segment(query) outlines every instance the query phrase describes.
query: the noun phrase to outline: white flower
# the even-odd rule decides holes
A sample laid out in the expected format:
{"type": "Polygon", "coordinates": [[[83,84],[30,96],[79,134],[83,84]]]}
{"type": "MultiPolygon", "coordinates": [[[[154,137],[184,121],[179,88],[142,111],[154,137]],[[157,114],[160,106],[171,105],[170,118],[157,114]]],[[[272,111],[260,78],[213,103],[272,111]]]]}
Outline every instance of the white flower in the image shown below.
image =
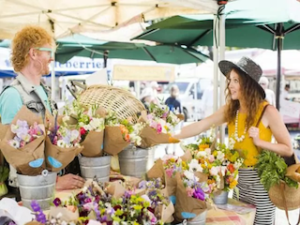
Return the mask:
{"type": "Polygon", "coordinates": [[[192,159],[190,163],[189,164],[189,170],[192,172],[202,172],[203,170],[203,169],[196,159],[192,159]]]}
{"type": "Polygon", "coordinates": [[[199,181],[199,178],[195,176],[193,172],[185,170],[184,173],[184,175],[187,179],[192,180],[199,181]]]}
{"type": "Polygon", "coordinates": [[[92,131],[93,130],[99,132],[103,130],[104,128],[104,120],[101,118],[94,118],[90,121],[89,125],[92,131]]]}
{"type": "Polygon", "coordinates": [[[199,151],[196,156],[198,158],[202,158],[205,157],[203,158],[207,157],[207,155],[206,151],[199,151]]]}
{"type": "Polygon", "coordinates": [[[70,141],[72,142],[77,139],[80,135],[79,131],[77,130],[72,130],[71,133],[71,139],[70,137],[71,140],[70,141]]]}
{"type": "Polygon", "coordinates": [[[16,133],[19,128],[19,126],[14,124],[11,124],[11,131],[14,133],[16,133]]]}
{"type": "Polygon", "coordinates": [[[63,148],[67,145],[66,144],[63,140],[58,140],[57,142],[57,146],[63,148]]]}
{"type": "Polygon", "coordinates": [[[10,140],[9,143],[9,145],[17,149],[20,147],[20,143],[18,141],[14,140],[10,140]]]}
{"type": "Polygon", "coordinates": [[[218,151],[217,155],[217,159],[221,161],[223,161],[225,156],[225,154],[223,152],[219,151],[218,151]]]}
{"type": "Polygon", "coordinates": [[[235,142],[234,138],[230,137],[232,138],[229,138],[228,148],[230,149],[234,149],[235,142]]]}
{"type": "Polygon", "coordinates": [[[211,149],[210,148],[206,148],[205,151],[209,157],[210,154],[211,156],[211,149]]]}
{"type": "Polygon", "coordinates": [[[244,160],[242,159],[236,159],[238,160],[234,163],[234,167],[235,169],[239,169],[242,165],[244,160]]]}
{"type": "Polygon", "coordinates": [[[225,176],[225,171],[226,173],[227,167],[225,166],[221,166],[220,169],[221,174],[222,172],[222,176],[225,176]]]}
{"type": "Polygon", "coordinates": [[[217,167],[212,167],[209,171],[212,176],[217,176],[219,172],[219,168],[217,167]]]}

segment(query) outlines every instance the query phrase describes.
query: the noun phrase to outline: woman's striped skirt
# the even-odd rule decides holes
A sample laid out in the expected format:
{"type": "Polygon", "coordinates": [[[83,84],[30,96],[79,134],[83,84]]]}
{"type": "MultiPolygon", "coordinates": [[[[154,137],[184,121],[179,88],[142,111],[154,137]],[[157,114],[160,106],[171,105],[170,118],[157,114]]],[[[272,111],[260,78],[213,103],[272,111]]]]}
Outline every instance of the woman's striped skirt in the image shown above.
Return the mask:
{"type": "Polygon", "coordinates": [[[256,170],[249,168],[239,169],[239,176],[238,183],[237,187],[239,191],[239,197],[238,199],[236,193],[233,194],[233,198],[237,199],[244,202],[255,205],[256,206],[255,225],[273,225],[274,223],[275,211],[275,207],[272,203],[269,198],[268,192],[266,191],[261,183],[256,170]]]}

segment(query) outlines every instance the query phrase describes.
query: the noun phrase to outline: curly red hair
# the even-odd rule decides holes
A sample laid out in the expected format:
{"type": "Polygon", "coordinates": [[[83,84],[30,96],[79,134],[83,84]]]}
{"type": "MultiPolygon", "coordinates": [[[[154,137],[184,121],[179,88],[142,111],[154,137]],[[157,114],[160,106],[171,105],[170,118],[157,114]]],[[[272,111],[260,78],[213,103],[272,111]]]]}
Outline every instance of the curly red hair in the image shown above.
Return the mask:
{"type": "Polygon", "coordinates": [[[43,28],[39,26],[27,26],[18,32],[17,32],[12,42],[12,44],[11,61],[15,72],[19,72],[20,71],[28,64],[29,58],[28,54],[30,49],[36,47],[40,47],[46,44],[48,44],[53,45],[54,43],[53,37],[43,28]]]}
{"type": "MultiPolygon", "coordinates": [[[[246,124],[247,128],[249,128],[254,125],[255,119],[258,112],[261,104],[264,100],[261,95],[257,88],[257,85],[253,79],[239,70],[235,69],[233,69],[239,76],[240,85],[240,89],[245,102],[247,103],[247,113],[246,124]]],[[[225,112],[225,118],[228,123],[232,123],[235,121],[236,115],[237,110],[239,110],[240,106],[239,100],[232,100],[229,89],[229,81],[230,71],[227,75],[227,77],[226,98],[227,106],[225,112]]]]}

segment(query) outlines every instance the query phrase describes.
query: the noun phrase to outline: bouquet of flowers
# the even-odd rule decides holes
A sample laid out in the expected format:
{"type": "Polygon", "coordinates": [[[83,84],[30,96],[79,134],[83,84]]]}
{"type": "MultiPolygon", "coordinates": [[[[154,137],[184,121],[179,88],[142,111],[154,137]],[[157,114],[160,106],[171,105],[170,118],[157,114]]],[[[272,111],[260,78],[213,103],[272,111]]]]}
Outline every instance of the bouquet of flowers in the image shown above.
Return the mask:
{"type": "Polygon", "coordinates": [[[209,188],[206,182],[200,181],[199,177],[195,174],[193,166],[194,162],[191,162],[189,166],[189,170],[185,170],[182,174],[178,173],[176,175],[177,184],[176,193],[176,197],[175,212],[174,216],[177,221],[182,221],[185,219],[191,220],[193,219],[206,210],[209,206],[209,194],[206,193],[209,192],[209,188]]]}
{"type": "Polygon", "coordinates": [[[62,121],[64,125],[71,124],[75,126],[80,131],[81,137],[81,144],[84,148],[81,154],[87,157],[94,157],[101,156],[102,154],[104,130],[104,118],[102,118],[105,112],[105,110],[100,107],[96,105],[86,106],[79,104],[78,100],[74,100],[71,106],[65,106],[64,112],[64,116],[62,117],[62,121]]]}
{"type": "MultiPolygon", "coordinates": [[[[161,111],[157,110],[159,111],[153,111],[156,113],[149,113],[147,116],[146,112],[142,112],[142,114],[138,122],[143,125],[143,129],[140,132],[140,136],[142,140],[140,147],[145,148],[153,147],[154,146],[158,144],[167,143],[178,143],[179,141],[171,136],[170,132],[171,130],[171,124],[166,121],[168,114],[166,114],[166,112],[162,115],[161,116],[161,111]]],[[[173,124],[176,122],[172,121],[168,120],[173,124]]]]}
{"type": "MultiPolygon", "coordinates": [[[[103,184],[93,181],[91,185],[85,188],[79,193],[69,198],[69,200],[64,203],[61,199],[57,198],[53,201],[54,205],[60,210],[63,208],[72,212],[74,216],[72,220],[62,219],[65,215],[65,211],[61,211],[58,219],[57,214],[48,220],[45,215],[38,206],[37,202],[33,202],[33,209],[36,213],[36,220],[44,224],[52,224],[50,219],[57,221],[64,221],[69,224],[104,224],[108,225],[119,224],[164,224],[161,220],[161,215],[158,214],[155,207],[166,204],[168,200],[157,191],[157,188],[149,189],[148,193],[141,196],[134,193],[135,192],[127,189],[121,197],[116,198],[106,192],[103,184]],[[79,216],[76,218],[76,214],[79,216]]],[[[54,209],[51,207],[50,211],[54,209]]]]}
{"type": "Polygon", "coordinates": [[[55,118],[46,115],[47,121],[49,123],[47,127],[48,127],[45,152],[46,156],[46,164],[49,171],[58,172],[69,164],[84,148],[80,145],[81,137],[79,130],[74,128],[70,128],[64,125],[64,123],[58,126],[57,117],[58,119],[57,112],[54,113],[55,118]]]}
{"type": "Polygon", "coordinates": [[[26,175],[37,175],[41,173],[45,166],[44,160],[45,132],[45,128],[41,117],[28,110],[26,106],[23,106],[17,114],[11,123],[12,124],[2,128],[6,132],[1,141],[1,149],[6,159],[10,164],[16,168],[19,173],[26,175]]]}
{"type": "Polygon", "coordinates": [[[138,136],[139,129],[141,129],[139,124],[137,124],[133,125],[130,120],[131,119],[123,120],[118,119],[115,113],[111,111],[110,111],[106,113],[105,124],[104,147],[105,152],[112,155],[116,155],[120,152],[130,144],[135,144],[137,145],[141,143],[141,139],[139,135],[138,136]]]}

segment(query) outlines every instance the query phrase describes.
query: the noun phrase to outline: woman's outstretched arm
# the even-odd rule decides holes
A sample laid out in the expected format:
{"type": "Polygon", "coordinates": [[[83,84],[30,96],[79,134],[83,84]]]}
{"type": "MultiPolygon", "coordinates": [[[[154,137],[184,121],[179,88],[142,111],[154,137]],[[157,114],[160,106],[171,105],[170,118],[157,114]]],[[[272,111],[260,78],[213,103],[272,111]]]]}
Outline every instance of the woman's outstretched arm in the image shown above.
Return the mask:
{"type": "Polygon", "coordinates": [[[200,121],[183,127],[180,132],[180,133],[174,136],[175,138],[179,139],[183,139],[195,136],[211,128],[213,125],[218,126],[226,122],[224,114],[226,106],[223,106],[217,111],[213,114],[211,116],[207,117],[200,121]]]}

